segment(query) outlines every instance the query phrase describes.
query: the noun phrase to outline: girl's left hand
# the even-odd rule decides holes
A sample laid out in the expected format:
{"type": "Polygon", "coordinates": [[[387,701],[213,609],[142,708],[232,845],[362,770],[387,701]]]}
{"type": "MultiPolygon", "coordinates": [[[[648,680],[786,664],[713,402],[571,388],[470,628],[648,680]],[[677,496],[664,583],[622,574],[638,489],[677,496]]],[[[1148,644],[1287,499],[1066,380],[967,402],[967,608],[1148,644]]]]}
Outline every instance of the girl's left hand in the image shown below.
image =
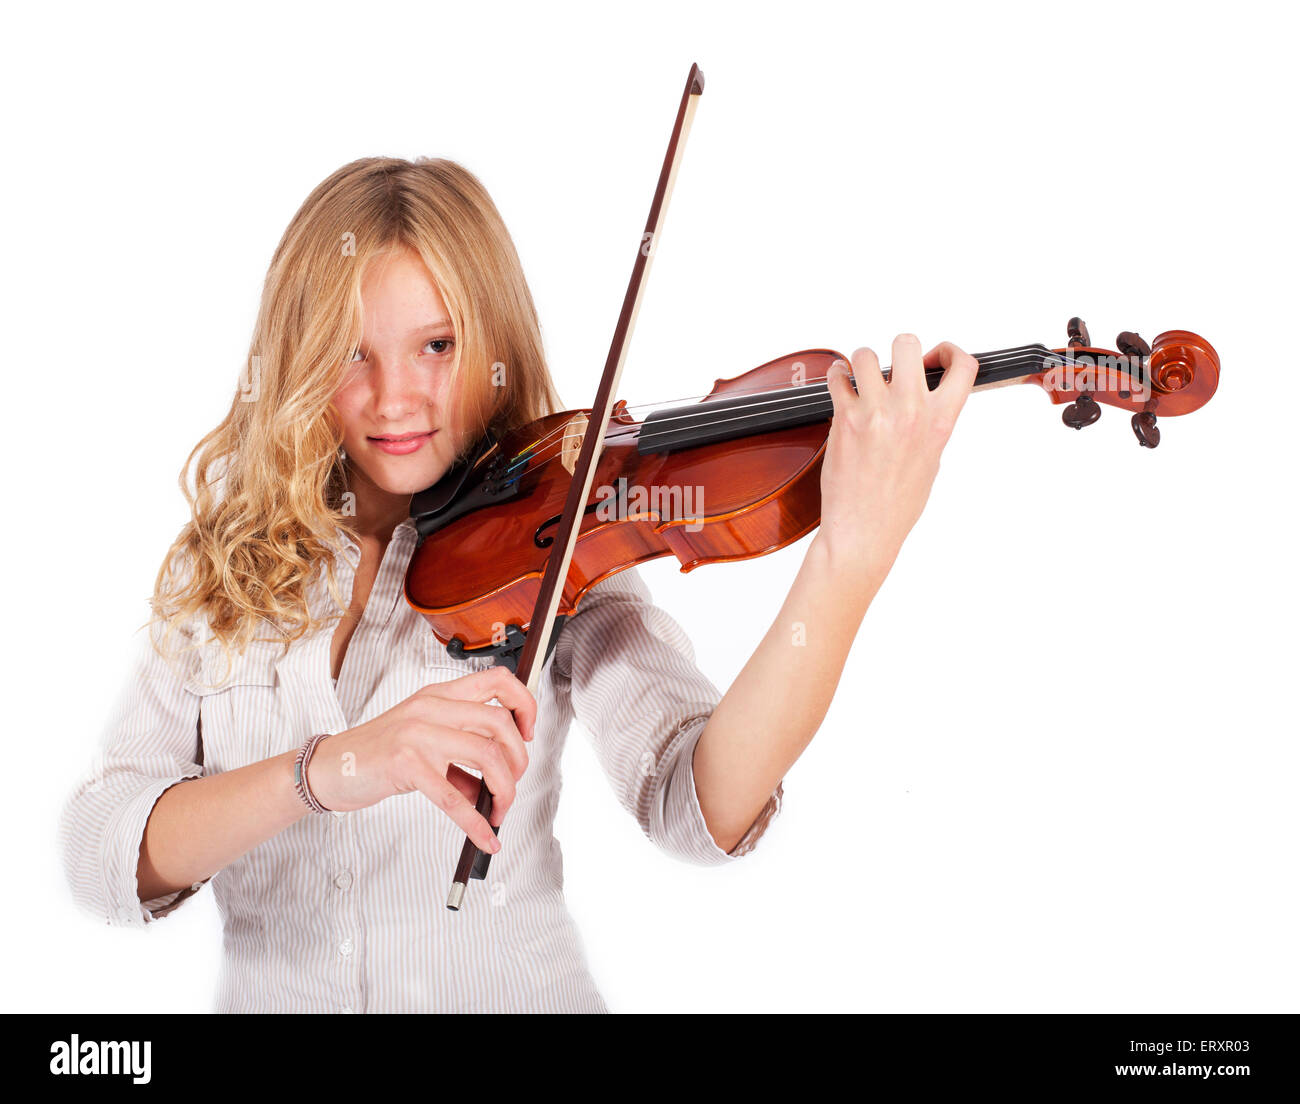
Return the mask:
{"type": "Polygon", "coordinates": [[[834,411],[821,473],[822,519],[818,539],[840,563],[861,563],[864,557],[886,572],[924,508],[939,467],[940,456],[974,382],[978,365],[976,359],[947,341],[922,356],[920,341],[912,334],[902,334],[893,341],[891,376],[887,384],[874,351],[862,347],[853,354],[853,375],[857,384],[857,394],[849,382],[848,367],[838,360],[827,374],[834,411]],[[941,383],[933,392],[928,389],[924,368],[945,368],[941,383]]]}

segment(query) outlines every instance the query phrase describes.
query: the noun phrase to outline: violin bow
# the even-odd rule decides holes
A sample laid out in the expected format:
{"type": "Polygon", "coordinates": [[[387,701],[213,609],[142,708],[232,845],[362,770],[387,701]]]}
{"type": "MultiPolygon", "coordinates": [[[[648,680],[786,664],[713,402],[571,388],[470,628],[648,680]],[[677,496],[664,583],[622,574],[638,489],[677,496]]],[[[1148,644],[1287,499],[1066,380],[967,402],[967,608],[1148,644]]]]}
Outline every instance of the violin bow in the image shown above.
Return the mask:
{"type": "MultiPolygon", "coordinates": [[[[565,506],[515,672],[531,694],[536,694],[559,605],[597,467],[598,456],[610,420],[630,340],[667,205],[678,170],[684,146],[704,84],[703,72],[693,63],[687,79],[649,213],[602,376],[573,472],[565,506]]],[[[481,852],[467,836],[447,899],[448,910],[459,911],[470,878],[484,879],[491,854],[481,852]]],[[[490,815],[492,795],[482,780],[475,809],[486,818],[490,815]]]]}

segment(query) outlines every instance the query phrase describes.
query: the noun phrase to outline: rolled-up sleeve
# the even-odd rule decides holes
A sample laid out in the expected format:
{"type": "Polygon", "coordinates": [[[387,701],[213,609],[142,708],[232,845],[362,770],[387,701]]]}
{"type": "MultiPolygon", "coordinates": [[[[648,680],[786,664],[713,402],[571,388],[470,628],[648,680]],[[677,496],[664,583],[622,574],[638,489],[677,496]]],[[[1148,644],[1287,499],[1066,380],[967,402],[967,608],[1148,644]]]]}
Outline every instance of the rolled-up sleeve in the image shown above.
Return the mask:
{"type": "Polygon", "coordinates": [[[160,638],[157,623],[140,630],[133,641],[135,652],[129,676],[104,731],[92,768],[71,793],[61,813],[58,832],[61,856],[74,899],[81,908],[113,926],[142,926],[174,910],[199,889],[203,882],[146,903],[138,900],[137,866],[145,827],[157,799],[173,784],[203,775],[199,722],[201,698],[185,687],[199,660],[192,650],[184,659],[168,660],[156,653],[150,641],[160,638]]]}
{"type": "Polygon", "coordinates": [[[649,591],[634,569],[628,569],[594,586],[562,629],[552,662],[557,689],[567,690],[575,718],[590,738],[599,762],[624,808],[634,815],[649,840],[675,858],[703,865],[727,863],[751,852],[780,808],[783,793],[780,783],[750,828],[729,853],[718,846],[709,832],[698,801],[693,770],[694,751],[705,726],[722,695],[696,665],[692,643],[674,619],[651,602],[649,591]]]}

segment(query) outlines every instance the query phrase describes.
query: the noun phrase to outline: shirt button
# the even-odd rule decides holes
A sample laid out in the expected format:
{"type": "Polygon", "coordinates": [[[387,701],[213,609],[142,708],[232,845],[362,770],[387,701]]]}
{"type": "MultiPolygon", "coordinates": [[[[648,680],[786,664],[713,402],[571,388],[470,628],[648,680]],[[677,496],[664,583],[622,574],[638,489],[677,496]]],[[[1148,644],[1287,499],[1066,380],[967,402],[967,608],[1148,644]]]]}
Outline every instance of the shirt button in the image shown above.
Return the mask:
{"type": "Polygon", "coordinates": [[[352,954],[354,947],[353,942],[351,938],[346,938],[338,945],[338,952],[341,956],[346,957],[352,954]]]}
{"type": "Polygon", "coordinates": [[[348,870],[343,870],[336,874],[334,881],[335,886],[342,890],[346,890],[350,888],[353,878],[352,873],[348,870]]]}
{"type": "Polygon", "coordinates": [[[351,1014],[354,1013],[354,1009],[350,1006],[345,1006],[340,1009],[341,1013],[351,1014]]]}
{"type": "Polygon", "coordinates": [[[195,882],[191,887],[193,892],[198,892],[202,887],[203,883],[199,882],[195,882]]]}

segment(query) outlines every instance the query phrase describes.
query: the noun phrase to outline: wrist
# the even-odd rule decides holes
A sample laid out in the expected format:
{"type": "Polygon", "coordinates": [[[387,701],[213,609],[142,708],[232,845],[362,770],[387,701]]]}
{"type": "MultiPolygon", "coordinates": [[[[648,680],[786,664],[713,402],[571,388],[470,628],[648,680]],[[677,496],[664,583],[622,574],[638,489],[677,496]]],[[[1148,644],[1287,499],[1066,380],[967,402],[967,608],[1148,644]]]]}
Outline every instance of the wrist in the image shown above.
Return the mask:
{"type": "Polygon", "coordinates": [[[868,603],[882,584],[894,564],[901,545],[883,537],[879,532],[851,530],[845,527],[824,526],[818,529],[809,547],[807,559],[822,576],[832,580],[849,595],[864,595],[868,603]]]}
{"type": "Polygon", "coordinates": [[[328,780],[330,772],[318,770],[318,755],[325,742],[330,738],[330,734],[320,734],[307,740],[296,754],[294,765],[294,790],[304,807],[315,813],[337,811],[337,806],[333,804],[335,798],[328,785],[321,787],[321,783],[328,780]]]}

